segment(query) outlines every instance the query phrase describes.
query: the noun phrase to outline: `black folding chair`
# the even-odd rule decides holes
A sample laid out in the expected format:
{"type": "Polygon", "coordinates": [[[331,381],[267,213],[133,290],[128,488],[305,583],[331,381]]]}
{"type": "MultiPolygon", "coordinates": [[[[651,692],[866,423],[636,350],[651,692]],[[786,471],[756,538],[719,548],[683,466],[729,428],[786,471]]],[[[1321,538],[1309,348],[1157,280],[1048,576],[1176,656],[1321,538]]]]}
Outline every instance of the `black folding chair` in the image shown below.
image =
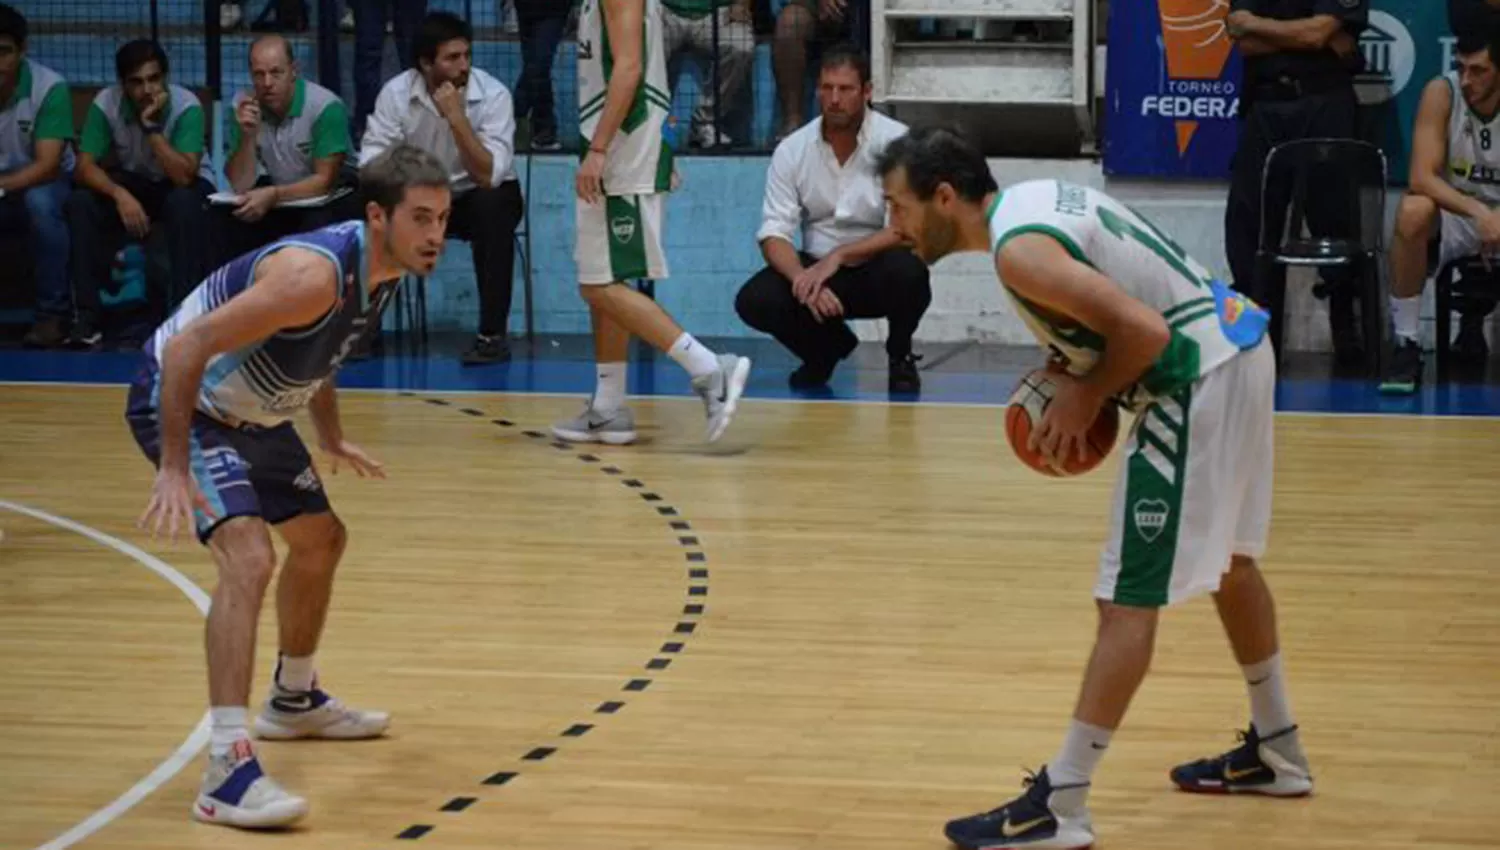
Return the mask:
{"type": "Polygon", "coordinates": [[[1299,266],[1344,271],[1344,276],[1356,278],[1366,357],[1371,374],[1379,374],[1383,335],[1381,274],[1385,266],[1384,224],[1387,168],[1385,154],[1375,145],[1352,139],[1315,138],[1291,141],[1272,148],[1262,172],[1260,234],[1253,296],[1271,312],[1270,332],[1278,361],[1282,352],[1287,268],[1299,266]]]}
{"type": "Polygon", "coordinates": [[[1451,360],[1451,313],[1456,310],[1464,315],[1488,316],[1500,301],[1500,260],[1492,261],[1493,266],[1488,269],[1479,255],[1458,258],[1447,263],[1439,270],[1435,283],[1436,338],[1434,342],[1437,378],[1440,383],[1447,381],[1451,360]]]}

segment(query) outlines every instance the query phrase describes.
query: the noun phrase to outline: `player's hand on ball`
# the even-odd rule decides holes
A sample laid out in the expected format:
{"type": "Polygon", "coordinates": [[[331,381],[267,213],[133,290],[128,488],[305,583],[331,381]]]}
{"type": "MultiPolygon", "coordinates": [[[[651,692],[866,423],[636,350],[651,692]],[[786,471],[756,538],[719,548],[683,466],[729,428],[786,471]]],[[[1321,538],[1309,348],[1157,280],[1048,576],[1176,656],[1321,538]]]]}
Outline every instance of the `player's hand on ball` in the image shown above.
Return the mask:
{"type": "Polygon", "coordinates": [[[152,540],[159,535],[165,522],[170,542],[175,542],[179,529],[189,530],[194,527],[193,512],[195,508],[211,515],[213,511],[207,499],[189,473],[159,470],[154,480],[151,498],[145,511],[137,522],[138,528],[146,529],[149,523],[152,540]]]}
{"type": "Polygon", "coordinates": [[[385,478],[384,465],[355,445],[345,440],[340,440],[334,443],[323,443],[321,449],[330,458],[330,472],[337,475],[341,462],[345,463],[361,477],[385,478]]]}
{"type": "Polygon", "coordinates": [[[1087,433],[1099,414],[1103,399],[1091,388],[1072,376],[1060,371],[1051,376],[1057,388],[1043,415],[1039,426],[1031,433],[1029,448],[1042,454],[1052,466],[1061,469],[1070,457],[1080,461],[1085,459],[1087,433]]]}

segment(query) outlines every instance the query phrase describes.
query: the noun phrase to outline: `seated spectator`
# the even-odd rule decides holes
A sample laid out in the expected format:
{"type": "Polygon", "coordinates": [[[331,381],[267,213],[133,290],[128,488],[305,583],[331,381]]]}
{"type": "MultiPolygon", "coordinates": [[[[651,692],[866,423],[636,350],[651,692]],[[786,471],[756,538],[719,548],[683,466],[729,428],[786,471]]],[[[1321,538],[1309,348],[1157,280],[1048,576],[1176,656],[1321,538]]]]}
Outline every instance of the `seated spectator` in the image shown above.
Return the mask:
{"type": "Polygon", "coordinates": [[[229,124],[226,178],[240,199],[235,206],[216,206],[216,220],[226,250],[221,262],[290,234],[314,230],[338,220],[359,218],[358,202],[353,195],[310,207],[286,207],[285,203],[323,197],[354,182],[344,174],[344,164],[351,147],[348,135],[348,115],[344,103],[333,92],[301,77],[289,43],[282,35],[264,35],[251,44],[249,61],[254,90],[235,95],[233,121],[229,124]]]}
{"type": "Polygon", "coordinates": [[[920,386],[911,340],[931,300],[928,268],[887,226],[883,189],[872,165],[887,144],[907,133],[907,126],[867,107],[871,91],[867,59],[853,47],[835,47],[825,53],[820,71],[818,95],[823,115],[781,141],[773,155],[766,186],[762,226],[757,237],[768,265],[745,284],[736,298],[737,313],[750,327],[771,334],[804,362],[789,378],[794,389],[824,386],[838,363],[854,351],[859,341],[843,319],[886,318],[888,322],[889,385],[892,392],[915,392],[920,386]],[[799,253],[792,241],[800,228],[803,248],[799,253]]]}
{"type": "Polygon", "coordinates": [[[492,76],[471,65],[472,32],[468,24],[452,14],[437,11],[424,18],[416,38],[417,67],[393,77],[380,92],[360,147],[360,163],[365,164],[400,141],[433,153],[449,169],[453,199],[448,234],[471,243],[479,300],[479,329],[475,344],[463,357],[464,364],[482,364],[508,360],[507,326],[511,302],[516,230],[523,211],[523,200],[513,165],[514,114],[510,92],[492,76]]]}
{"type": "Polygon", "coordinates": [[[782,6],[777,15],[773,45],[773,72],[776,82],[781,110],[781,128],[777,135],[778,141],[803,126],[806,98],[805,77],[809,55],[820,52],[823,45],[854,41],[856,37],[854,15],[856,5],[869,0],[781,0],[782,6]]]}
{"type": "Polygon", "coordinates": [[[67,268],[69,236],[64,207],[71,187],[72,154],[68,146],[74,134],[71,99],[67,83],[55,72],[26,58],[28,20],[10,5],[0,4],[0,111],[0,234],[26,240],[35,259],[36,319],[23,341],[31,347],[54,347],[64,342],[72,304],[67,268]]]}
{"type": "Polygon", "coordinates": [[[715,103],[723,110],[739,98],[754,62],[755,38],[752,28],[753,18],[751,0],[662,0],[663,48],[668,58],[684,50],[699,52],[712,60],[717,49],[717,93],[714,89],[714,75],[705,72],[698,103],[692,114],[689,142],[692,146],[706,148],[732,144],[731,138],[720,129],[715,111],[715,103]]]}
{"type": "Polygon", "coordinates": [[[552,79],[553,63],[567,24],[574,0],[514,0],[521,44],[523,67],[515,91],[515,113],[517,119],[529,117],[531,122],[531,149],[543,151],[559,150],[562,146],[557,133],[556,105],[552,79]]]}
{"type": "Polygon", "coordinates": [[[82,130],[75,179],[78,188],[67,201],[72,243],[72,275],[77,316],[73,339],[88,348],[100,344],[99,326],[102,310],[101,288],[108,284],[111,261],[128,236],[144,241],[158,225],[164,230],[170,258],[170,291],[156,307],[159,315],[194,288],[206,274],[211,257],[205,198],[214,191],[214,171],[204,152],[204,110],[193,92],[169,82],[168,57],[154,40],[136,40],[122,46],[115,55],[118,83],[101,91],[91,104],[82,130]]]}
{"type": "MultiPolygon", "coordinates": [[[[1419,332],[1420,298],[1429,269],[1429,244],[1437,228],[1439,266],[1466,256],[1483,254],[1500,263],[1500,34],[1477,29],[1459,36],[1456,46],[1457,69],[1431,79],[1422,92],[1413,128],[1409,187],[1399,204],[1391,253],[1391,318],[1395,341],[1381,391],[1411,394],[1420,383],[1423,369],[1419,332]]],[[[1469,320],[1461,324],[1456,353],[1482,359],[1488,354],[1481,321],[1469,320]]]]}

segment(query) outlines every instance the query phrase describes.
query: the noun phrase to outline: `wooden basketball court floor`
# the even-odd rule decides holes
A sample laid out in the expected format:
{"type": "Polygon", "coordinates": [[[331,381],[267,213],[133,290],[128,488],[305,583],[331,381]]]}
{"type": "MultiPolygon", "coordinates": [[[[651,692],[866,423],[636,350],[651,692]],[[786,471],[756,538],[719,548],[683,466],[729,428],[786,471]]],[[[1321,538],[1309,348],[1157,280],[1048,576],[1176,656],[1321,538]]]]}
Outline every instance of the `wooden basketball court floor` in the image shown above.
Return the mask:
{"type": "MultiPolygon", "coordinates": [[[[1008,456],[998,407],[748,402],[722,446],[705,448],[695,399],[641,401],[648,441],[627,449],[555,447],[535,430],[579,404],[576,396],[344,393],[347,435],[388,462],[388,481],[327,480],[351,536],[319,662],[324,684],[347,701],[393,711],[391,736],[371,743],[262,743],[267,770],[313,802],[312,816],[290,833],[254,834],[195,824],[187,817],[203,764],[202,612],[191,593],[213,587],[210,559],[195,543],[153,543],[134,527],[152,479],[121,421],[123,387],[0,386],[0,665],[0,848],[181,848],[712,848],[944,848],[943,821],[1001,804],[1059,745],[1093,633],[1090,594],[1114,464],[1074,481],[1043,480],[1008,456]]],[[[1226,750],[1248,720],[1243,684],[1206,598],[1166,614],[1153,669],[1097,777],[1091,803],[1102,848],[1467,848],[1500,845],[1500,531],[1500,419],[1280,415],[1276,511],[1267,571],[1278,600],[1293,701],[1320,785],[1302,801],[1192,796],[1171,791],[1165,772],[1177,762],[1226,750]]],[[[262,699],[275,648],[271,609],[262,622],[255,699],[262,699]]]]}

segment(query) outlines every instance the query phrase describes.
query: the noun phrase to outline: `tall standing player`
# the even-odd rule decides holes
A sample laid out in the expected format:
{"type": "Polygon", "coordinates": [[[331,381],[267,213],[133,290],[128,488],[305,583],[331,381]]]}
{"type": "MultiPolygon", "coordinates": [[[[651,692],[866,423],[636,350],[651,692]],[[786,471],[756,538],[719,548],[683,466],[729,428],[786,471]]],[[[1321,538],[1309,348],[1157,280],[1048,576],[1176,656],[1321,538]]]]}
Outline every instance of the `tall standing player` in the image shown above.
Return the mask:
{"type": "Polygon", "coordinates": [[[1313,784],[1287,699],[1272,596],[1256,564],[1266,548],[1272,501],[1274,361],[1266,335],[1268,314],[1216,279],[1146,220],[1102,193],[1043,178],[999,190],[981,153],[952,131],[923,129],[891,143],[879,165],[895,226],[929,263],[956,251],[991,251],[1002,286],[1034,334],[1064,368],[1053,376],[1058,386],[1034,434],[1034,446],[1055,463],[1078,450],[1104,404],[1118,402],[1139,415],[1124,448],[1127,460],[1115,490],[1110,536],[1101,558],[1095,594],[1100,616],[1096,640],[1069,729],[1058,754],[1028,781],[1026,793],[989,812],[953,821],[946,826],[947,837],[962,848],[1081,848],[1095,837],[1085,803],[1092,775],[1149,667],[1160,608],[1210,592],[1248,684],[1252,723],[1239,748],[1174,768],[1170,778],[1184,790],[1295,796],[1310,793],[1313,784]]]}
{"type": "Polygon", "coordinates": [[[129,391],[127,419],[137,443],[158,470],[142,525],[174,535],[190,519],[216,561],[219,579],[207,619],[206,646],[212,724],[209,763],[192,812],[197,820],[248,828],[283,826],[304,816],[309,805],[264,775],[248,736],[247,720],[258,617],[276,562],[268,526],[275,525],[288,550],[276,592],[280,651],[267,702],[253,723],[260,738],[367,738],[382,735],[390,719],[386,713],[351,709],[318,687],[313,658],[325,622],[334,574],[347,540],[346,528],[332,511],[308,452],[289,419],[305,406],[334,472],[342,462],[362,476],[383,477],[382,465],[342,436],[333,375],[362,335],[375,328],[403,273],[431,274],[441,251],[450,204],[447,173],[428,153],[403,145],[363,167],[359,182],[367,200],[362,221],[345,222],[281,240],[231,262],[203,280],[146,345],[145,366],[129,391]]]}
{"type": "Polygon", "coordinates": [[[730,423],[752,366],[748,358],[716,353],[687,333],[653,300],[634,290],[626,281],[667,278],[668,270],[663,250],[662,216],[674,176],[671,151],[664,142],[662,128],[670,106],[659,0],[584,0],[579,23],[578,64],[581,133],[589,146],[576,176],[576,260],[582,297],[590,306],[597,365],[597,388],[581,415],[552,425],[554,435],[568,441],[627,445],[637,438],[632,412],[625,405],[627,360],[630,334],[636,335],[667,354],[690,374],[694,391],[703,399],[708,421],[707,440],[718,441],[730,423]]]}

